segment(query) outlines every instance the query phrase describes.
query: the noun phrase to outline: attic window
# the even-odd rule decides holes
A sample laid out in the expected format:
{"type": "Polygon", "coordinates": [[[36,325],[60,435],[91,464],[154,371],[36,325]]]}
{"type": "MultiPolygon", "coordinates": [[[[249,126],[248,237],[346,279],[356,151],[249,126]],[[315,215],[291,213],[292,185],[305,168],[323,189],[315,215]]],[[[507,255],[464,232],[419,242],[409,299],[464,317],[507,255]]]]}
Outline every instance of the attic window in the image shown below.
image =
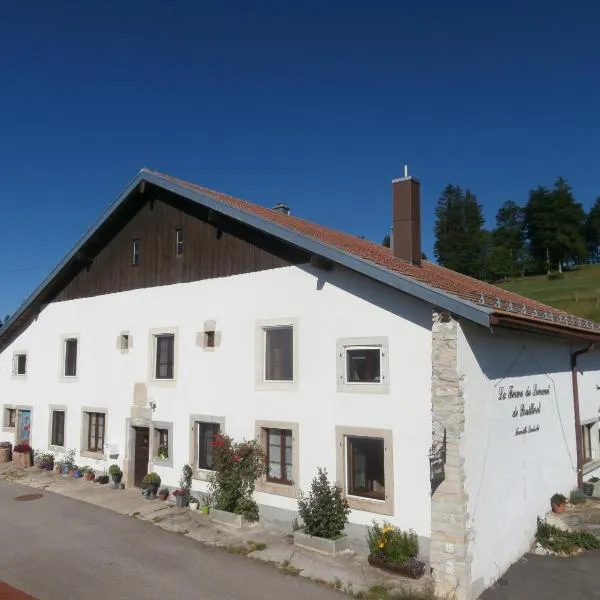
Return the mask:
{"type": "Polygon", "coordinates": [[[128,333],[121,333],[118,338],[117,346],[119,350],[124,351],[129,350],[132,346],[132,341],[133,343],[132,336],[128,333]]]}
{"type": "Polygon", "coordinates": [[[132,244],[132,265],[135,266],[139,265],[140,261],[140,240],[138,239],[133,239],[132,244]]]}
{"type": "Polygon", "coordinates": [[[183,256],[184,246],[184,240],[183,229],[179,228],[180,229],[176,229],[176,256],[178,257],[183,256]]]}
{"type": "Polygon", "coordinates": [[[215,346],[215,332],[213,331],[205,331],[204,334],[203,347],[206,348],[214,348],[215,346]]]}

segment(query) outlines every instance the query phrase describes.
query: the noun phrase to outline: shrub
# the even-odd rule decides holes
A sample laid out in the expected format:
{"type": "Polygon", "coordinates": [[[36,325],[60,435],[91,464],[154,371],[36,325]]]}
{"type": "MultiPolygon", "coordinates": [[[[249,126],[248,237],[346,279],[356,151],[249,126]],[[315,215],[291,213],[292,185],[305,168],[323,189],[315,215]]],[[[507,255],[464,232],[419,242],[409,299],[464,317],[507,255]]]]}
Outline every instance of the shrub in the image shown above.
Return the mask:
{"type": "Polygon", "coordinates": [[[169,493],[169,488],[165,487],[164,487],[160,489],[158,493],[161,495],[168,496],[170,492],[169,493]]]}
{"type": "Polygon", "coordinates": [[[577,489],[573,489],[570,494],[569,501],[574,505],[581,504],[585,502],[586,500],[585,494],[577,489]]]}
{"type": "Polygon", "coordinates": [[[555,493],[551,498],[551,505],[559,505],[564,504],[567,502],[567,498],[563,495],[559,493],[555,493]]]}
{"type": "Polygon", "coordinates": [[[567,554],[571,554],[580,548],[585,550],[600,548],[600,539],[596,538],[593,534],[583,531],[564,531],[538,518],[536,534],[536,541],[543,547],[558,553],[567,554]]]}
{"type": "Polygon", "coordinates": [[[102,475],[95,479],[100,484],[107,484],[109,481],[109,477],[106,475],[102,475]]]}
{"type": "Polygon", "coordinates": [[[13,452],[22,453],[31,453],[32,449],[31,448],[27,442],[23,442],[14,446],[13,451],[13,452]]]}
{"type": "Polygon", "coordinates": [[[410,558],[417,558],[419,549],[418,537],[413,530],[405,532],[387,522],[379,523],[373,521],[372,526],[368,527],[367,538],[369,549],[371,554],[391,563],[403,563],[410,558]]]}
{"type": "Polygon", "coordinates": [[[215,507],[221,510],[243,515],[248,521],[258,521],[258,507],[252,497],[256,481],[265,471],[265,454],[257,440],[236,442],[226,434],[216,434],[212,443],[213,453],[213,472],[210,479],[210,489],[213,494],[215,507]]]}
{"type": "Polygon", "coordinates": [[[547,275],[548,280],[552,281],[553,280],[557,280],[564,279],[564,273],[560,272],[552,272],[547,275]]]}
{"type": "Polygon", "coordinates": [[[70,469],[72,469],[74,465],[76,450],[74,449],[69,449],[65,454],[63,458],[59,461],[61,466],[70,469]]]}
{"type": "Polygon", "coordinates": [[[143,479],[143,484],[148,485],[160,485],[161,482],[161,478],[157,473],[153,472],[149,472],[151,473],[146,474],[143,479]]]}
{"type": "Polygon", "coordinates": [[[122,475],[122,472],[118,464],[112,464],[109,468],[108,473],[109,471],[109,475],[114,476],[122,475]]]}
{"type": "Polygon", "coordinates": [[[43,469],[50,466],[51,467],[54,463],[54,454],[50,452],[35,452],[34,464],[40,468],[43,469]]]}
{"type": "Polygon", "coordinates": [[[180,488],[185,496],[189,496],[192,483],[192,477],[193,473],[192,469],[190,465],[187,464],[182,467],[182,473],[181,477],[179,481],[180,488]]]}
{"type": "Polygon", "coordinates": [[[319,468],[317,476],[312,480],[310,494],[307,496],[301,492],[298,502],[298,511],[304,523],[305,532],[309,535],[332,539],[339,537],[348,521],[348,517],[350,510],[347,500],[343,497],[341,485],[337,483],[329,484],[326,469],[319,468]]]}

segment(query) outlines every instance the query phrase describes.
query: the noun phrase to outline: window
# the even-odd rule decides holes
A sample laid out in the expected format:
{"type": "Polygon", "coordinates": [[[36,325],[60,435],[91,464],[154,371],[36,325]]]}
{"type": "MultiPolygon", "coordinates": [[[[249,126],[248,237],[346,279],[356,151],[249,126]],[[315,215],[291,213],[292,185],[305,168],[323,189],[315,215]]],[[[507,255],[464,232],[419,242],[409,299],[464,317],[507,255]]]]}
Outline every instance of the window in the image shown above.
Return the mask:
{"type": "Polygon", "coordinates": [[[221,429],[220,423],[208,422],[196,422],[196,468],[204,470],[212,470],[213,466],[213,460],[212,453],[214,436],[220,433],[221,429]]]}
{"type": "Polygon", "coordinates": [[[155,361],[155,378],[161,380],[159,379],[174,380],[174,334],[162,334],[155,336],[155,344],[156,348],[155,361]]]}
{"type": "Polygon", "coordinates": [[[204,334],[203,347],[206,348],[214,348],[215,346],[215,332],[213,331],[205,331],[204,334]]]}
{"type": "Polygon", "coordinates": [[[77,374],[77,360],[78,340],[75,338],[69,338],[64,340],[64,377],[75,377],[77,374]]]}
{"type": "Polygon", "coordinates": [[[293,481],[292,468],[292,431],[285,429],[266,428],[267,442],[267,481],[288,485],[292,485],[293,481]]]}
{"type": "Polygon", "coordinates": [[[65,447],[64,439],[65,419],[65,410],[52,410],[51,435],[51,446],[65,447]]]}
{"type": "Polygon", "coordinates": [[[391,430],[356,427],[338,427],[336,429],[337,453],[337,480],[341,482],[350,508],[388,515],[394,514],[394,477],[392,443],[393,439],[391,430]]]}
{"type": "Polygon", "coordinates": [[[178,257],[183,256],[184,244],[184,240],[183,229],[176,229],[176,256],[178,257]]]}
{"type": "Polygon", "coordinates": [[[132,265],[135,266],[139,265],[140,261],[140,240],[138,239],[133,239],[132,244],[132,265]]]}
{"type": "Polygon", "coordinates": [[[348,347],[345,349],[346,355],[346,383],[358,384],[365,383],[381,383],[381,348],[355,347],[348,347]]]}
{"type": "Polygon", "coordinates": [[[374,438],[347,436],[347,493],[354,496],[379,500],[385,500],[384,440],[380,438],[374,438]]]}
{"type": "Polygon", "coordinates": [[[123,350],[128,350],[130,347],[130,338],[129,334],[121,334],[119,339],[120,341],[120,349],[123,350]]]}
{"type": "Polygon", "coordinates": [[[388,360],[387,337],[373,337],[371,338],[351,338],[338,340],[337,347],[337,373],[338,391],[360,393],[389,393],[388,360]]]}
{"type": "Polygon", "coordinates": [[[16,419],[17,411],[15,408],[11,408],[5,407],[4,412],[4,416],[3,427],[8,428],[16,428],[16,419]]]}
{"type": "Polygon", "coordinates": [[[165,460],[169,458],[169,434],[168,429],[158,428],[160,429],[156,429],[158,446],[157,447],[157,457],[161,460],[165,460]]]}
{"type": "Polygon", "coordinates": [[[27,374],[27,353],[19,353],[14,355],[14,361],[13,374],[16,376],[23,376],[27,374]]]}
{"type": "Polygon", "coordinates": [[[293,381],[294,377],[293,366],[293,326],[281,326],[279,327],[269,327],[264,329],[265,341],[265,360],[264,381],[293,381]]]}
{"type": "Polygon", "coordinates": [[[88,412],[87,415],[88,422],[87,451],[92,452],[103,453],[105,433],[105,413],[93,412],[88,412]]]}
{"type": "Polygon", "coordinates": [[[589,462],[593,459],[592,452],[592,430],[594,426],[594,423],[590,423],[582,426],[582,437],[583,455],[584,463],[589,462]]]}

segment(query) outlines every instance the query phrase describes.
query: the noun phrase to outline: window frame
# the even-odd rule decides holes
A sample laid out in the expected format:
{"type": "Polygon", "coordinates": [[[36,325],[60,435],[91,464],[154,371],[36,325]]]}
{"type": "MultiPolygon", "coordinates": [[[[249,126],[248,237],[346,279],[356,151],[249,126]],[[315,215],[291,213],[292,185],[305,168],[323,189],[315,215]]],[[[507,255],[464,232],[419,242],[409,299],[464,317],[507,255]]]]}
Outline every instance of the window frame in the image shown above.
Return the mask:
{"type": "Polygon", "coordinates": [[[49,405],[48,445],[49,449],[56,452],[63,452],[66,448],[67,426],[67,405],[49,405]],[[54,412],[61,412],[64,414],[63,421],[63,445],[54,444],[54,412]]]}
{"type": "Polygon", "coordinates": [[[28,352],[23,350],[16,350],[13,354],[13,365],[12,374],[13,378],[21,380],[26,379],[28,374],[29,366],[28,352]],[[19,373],[19,359],[23,357],[25,358],[25,368],[23,373],[19,373]]]}
{"type": "Polygon", "coordinates": [[[173,468],[173,422],[152,421],[151,428],[151,436],[150,447],[151,455],[150,459],[154,465],[173,468]],[[160,431],[167,431],[167,438],[168,457],[163,459],[158,457],[158,452],[161,440],[160,439],[160,431]]]}
{"type": "Polygon", "coordinates": [[[589,422],[581,425],[582,442],[582,456],[584,465],[593,461],[594,459],[594,455],[593,440],[592,433],[594,429],[595,422],[589,422]],[[586,446],[586,438],[587,440],[587,449],[586,446]]]}
{"type": "Polygon", "coordinates": [[[390,390],[389,351],[388,336],[374,336],[372,337],[362,337],[342,338],[337,340],[336,347],[336,361],[337,391],[348,393],[389,394],[390,390]],[[380,349],[380,382],[349,382],[347,374],[347,351],[358,349],[380,349]]]}
{"type": "Polygon", "coordinates": [[[4,404],[2,408],[2,431],[10,433],[16,433],[17,415],[17,406],[12,404],[4,404]],[[10,417],[11,413],[13,416],[13,422],[11,426],[10,422],[10,417]]]}
{"type": "Polygon", "coordinates": [[[184,230],[181,226],[180,228],[176,228],[175,254],[176,258],[181,258],[184,254],[184,230]]]}
{"type": "Polygon", "coordinates": [[[80,456],[100,460],[104,460],[104,447],[107,443],[108,435],[108,409],[100,407],[82,407],[81,412],[81,425],[80,456]],[[98,450],[89,450],[91,415],[96,414],[102,415],[104,420],[103,429],[103,440],[102,447],[98,450]]]}
{"type": "Polygon", "coordinates": [[[277,319],[259,320],[256,324],[256,342],[255,346],[256,360],[256,389],[266,391],[294,391],[298,389],[299,381],[299,331],[297,318],[279,318],[277,319]],[[292,380],[270,380],[266,378],[266,370],[267,362],[266,355],[267,345],[266,341],[267,337],[266,332],[270,329],[284,328],[289,326],[292,330],[292,380]]]}
{"type": "Polygon", "coordinates": [[[149,334],[148,353],[148,381],[149,385],[158,386],[171,386],[176,385],[178,377],[179,359],[179,331],[177,327],[163,327],[150,330],[149,334]],[[172,378],[156,378],[157,370],[157,353],[158,349],[157,342],[157,338],[164,336],[173,336],[173,367],[172,378]]]}
{"type": "Polygon", "coordinates": [[[175,363],[175,338],[174,334],[167,333],[165,334],[159,334],[155,335],[155,358],[154,379],[161,381],[165,380],[169,381],[174,379],[175,363]],[[167,345],[164,351],[166,354],[166,361],[164,364],[165,372],[164,376],[160,374],[163,365],[160,361],[161,344],[167,341],[167,345]]]}
{"type": "Polygon", "coordinates": [[[393,430],[371,428],[336,426],[336,470],[337,480],[342,486],[343,492],[351,509],[387,515],[394,515],[394,484],[393,445],[393,430]],[[383,460],[385,495],[383,500],[352,495],[348,493],[348,458],[347,454],[348,438],[355,437],[383,439],[384,449],[383,460]]]}
{"type": "Polygon", "coordinates": [[[199,460],[199,444],[200,424],[219,425],[219,433],[225,433],[225,416],[204,415],[194,414],[190,416],[190,444],[189,455],[193,473],[193,478],[207,482],[214,469],[202,468],[198,466],[199,460]]]}
{"type": "Polygon", "coordinates": [[[133,238],[132,243],[131,266],[139,266],[141,258],[141,242],[140,238],[133,238]]]}
{"type": "Polygon", "coordinates": [[[65,381],[76,381],[79,375],[79,364],[80,344],[79,335],[66,335],[62,337],[62,361],[61,378],[65,381]],[[67,374],[67,354],[69,343],[75,341],[75,373],[71,375],[67,374]]]}
{"type": "Polygon", "coordinates": [[[295,422],[274,421],[266,420],[257,420],[255,423],[255,434],[266,456],[268,452],[268,430],[272,429],[287,430],[291,431],[292,437],[292,479],[291,483],[278,482],[269,478],[266,470],[256,482],[256,491],[271,494],[293,498],[297,498],[299,490],[300,468],[299,423],[295,422]]]}

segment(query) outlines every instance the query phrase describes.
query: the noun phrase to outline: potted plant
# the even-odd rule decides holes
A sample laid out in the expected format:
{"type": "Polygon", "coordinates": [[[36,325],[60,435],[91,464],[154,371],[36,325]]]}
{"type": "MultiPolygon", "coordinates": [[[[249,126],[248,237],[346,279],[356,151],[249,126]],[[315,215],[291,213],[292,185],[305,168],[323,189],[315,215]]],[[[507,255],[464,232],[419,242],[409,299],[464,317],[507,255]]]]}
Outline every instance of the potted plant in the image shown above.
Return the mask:
{"type": "Polygon", "coordinates": [[[164,487],[160,489],[158,493],[158,496],[161,501],[166,501],[169,495],[169,489],[166,487],[164,487]]]}
{"type": "Polygon", "coordinates": [[[23,442],[14,446],[12,453],[13,461],[17,467],[27,468],[32,466],[32,450],[28,443],[29,442],[23,442]]]}
{"type": "Polygon", "coordinates": [[[182,474],[179,483],[179,488],[172,493],[175,497],[177,507],[183,508],[188,506],[193,473],[191,466],[186,464],[182,469],[182,474]]]}
{"type": "Polygon", "coordinates": [[[418,538],[415,532],[411,530],[405,532],[387,522],[380,524],[374,521],[372,526],[368,527],[367,538],[369,549],[368,561],[371,565],[415,579],[422,577],[426,567],[425,563],[417,559],[419,548],[418,538]]]}
{"type": "Polygon", "coordinates": [[[176,506],[180,508],[185,508],[188,503],[188,496],[185,490],[177,489],[172,492],[172,494],[175,498],[176,502],[176,506]]]}
{"type": "Polygon", "coordinates": [[[242,526],[243,521],[254,522],[259,520],[258,506],[253,498],[253,494],[256,482],[265,472],[265,454],[258,440],[253,440],[237,442],[227,435],[223,434],[216,434],[212,442],[213,454],[213,472],[210,479],[210,489],[214,499],[214,505],[211,511],[212,519],[217,522],[238,527],[242,526]]]}
{"type": "Polygon", "coordinates": [[[559,493],[555,493],[551,498],[551,508],[554,513],[560,513],[564,512],[566,506],[567,498],[563,495],[559,493]]]}
{"type": "Polygon", "coordinates": [[[96,481],[97,483],[102,485],[110,483],[109,482],[109,476],[105,475],[102,475],[98,477],[97,476],[96,481]]]}
{"type": "Polygon", "coordinates": [[[36,452],[35,455],[34,462],[41,470],[52,471],[54,467],[54,455],[49,452],[36,452]]]}
{"type": "Polygon", "coordinates": [[[189,509],[193,511],[197,511],[199,507],[199,501],[196,497],[190,496],[189,501],[189,509]]]}
{"type": "Polygon", "coordinates": [[[63,466],[63,462],[61,460],[57,460],[54,464],[54,472],[57,474],[62,474],[64,465],[63,466]]]}
{"type": "Polygon", "coordinates": [[[156,472],[152,472],[145,475],[143,479],[143,483],[145,490],[145,496],[150,499],[156,498],[156,497],[161,481],[160,477],[156,472]]]}
{"type": "Polygon", "coordinates": [[[160,460],[164,460],[168,459],[168,446],[164,444],[160,444],[158,448],[158,457],[160,460]]]}
{"type": "Polygon", "coordinates": [[[95,473],[94,469],[90,466],[85,466],[80,469],[83,476],[86,481],[94,481],[95,477],[95,473]]]}
{"type": "Polygon", "coordinates": [[[325,469],[319,468],[317,476],[312,480],[311,489],[308,495],[300,492],[297,509],[305,527],[294,532],[294,543],[299,546],[333,555],[347,547],[347,536],[342,533],[348,521],[350,509],[347,501],[344,497],[340,483],[330,483],[325,469]]]}
{"type": "Polygon", "coordinates": [[[75,465],[74,464],[73,470],[73,474],[71,475],[75,478],[81,478],[82,476],[81,470],[80,470],[79,466],[75,465]]]}
{"type": "Polygon", "coordinates": [[[0,463],[9,463],[12,459],[12,446],[11,442],[5,441],[0,442],[0,463]]]}
{"type": "Polygon", "coordinates": [[[120,483],[122,479],[123,473],[118,464],[112,464],[109,468],[109,475],[111,479],[111,487],[118,488],[120,483]]]}

